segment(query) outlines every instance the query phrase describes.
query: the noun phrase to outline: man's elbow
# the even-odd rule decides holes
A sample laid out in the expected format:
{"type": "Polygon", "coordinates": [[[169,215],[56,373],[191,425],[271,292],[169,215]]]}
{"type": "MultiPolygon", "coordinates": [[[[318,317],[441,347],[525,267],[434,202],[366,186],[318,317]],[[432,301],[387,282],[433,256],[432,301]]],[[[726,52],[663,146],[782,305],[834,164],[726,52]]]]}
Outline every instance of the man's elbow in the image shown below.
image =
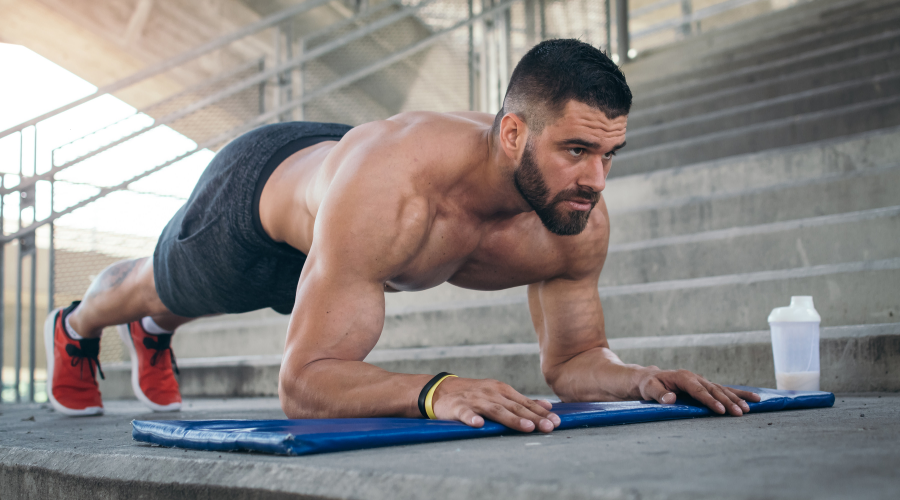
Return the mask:
{"type": "Polygon", "coordinates": [[[317,402],[311,386],[308,365],[298,368],[293,367],[289,363],[283,362],[279,375],[278,393],[281,407],[287,418],[294,419],[323,418],[325,410],[317,402]]]}
{"type": "Polygon", "coordinates": [[[565,373],[561,366],[547,367],[542,365],[542,370],[546,384],[550,387],[554,394],[559,398],[561,402],[572,402],[578,400],[571,390],[572,388],[570,383],[567,383],[565,373]]]}

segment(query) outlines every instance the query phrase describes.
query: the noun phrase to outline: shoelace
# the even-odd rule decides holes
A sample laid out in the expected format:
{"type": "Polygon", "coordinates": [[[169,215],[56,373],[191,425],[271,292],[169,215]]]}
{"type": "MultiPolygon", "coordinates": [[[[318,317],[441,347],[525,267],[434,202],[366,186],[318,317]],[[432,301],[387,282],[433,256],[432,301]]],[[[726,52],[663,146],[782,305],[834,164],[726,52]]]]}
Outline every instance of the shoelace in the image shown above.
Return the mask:
{"type": "Polygon", "coordinates": [[[95,378],[94,364],[99,372],[101,377],[105,381],[105,376],[103,372],[98,358],[100,347],[100,338],[94,339],[85,339],[79,340],[79,348],[70,343],[65,346],[66,353],[71,357],[70,363],[72,367],[80,366],[80,377],[83,378],[83,373],[85,359],[90,369],[91,376],[95,378]]]}
{"type": "Polygon", "coordinates": [[[172,334],[160,334],[158,335],[148,335],[143,338],[143,345],[148,349],[152,349],[156,351],[150,359],[150,365],[155,366],[159,356],[163,351],[168,350],[175,374],[181,375],[180,374],[174,354],[170,346],[172,334]]]}

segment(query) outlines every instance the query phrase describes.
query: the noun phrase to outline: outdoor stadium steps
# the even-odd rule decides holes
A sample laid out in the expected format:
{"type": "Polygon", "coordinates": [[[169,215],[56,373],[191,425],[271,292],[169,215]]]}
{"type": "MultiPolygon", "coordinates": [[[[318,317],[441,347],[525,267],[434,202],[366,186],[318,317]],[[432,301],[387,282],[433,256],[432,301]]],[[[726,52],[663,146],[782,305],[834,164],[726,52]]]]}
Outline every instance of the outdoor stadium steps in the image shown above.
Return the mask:
{"type": "MultiPolygon", "coordinates": [[[[808,144],[729,157],[687,166],[633,175],[624,175],[609,179],[603,195],[612,217],[620,213],[644,210],[650,207],[677,204],[706,196],[735,194],[751,189],[771,188],[786,183],[814,180],[823,177],[897,163],[900,158],[900,126],[867,133],[808,144]]],[[[613,172],[618,167],[613,160],[613,172]]]]}
{"type": "Polygon", "coordinates": [[[878,208],[895,205],[900,196],[900,164],[896,164],[824,176],[814,179],[795,181],[770,187],[752,189],[738,193],[700,197],[672,206],[664,205],[636,211],[610,214],[611,243],[614,244],[742,226],[753,225],[878,208]]]}
{"type": "Polygon", "coordinates": [[[721,30],[715,30],[689,37],[679,42],[646,51],[624,68],[632,88],[642,95],[650,95],[656,88],[709,77],[700,72],[716,73],[730,67],[726,65],[759,58],[760,54],[769,54],[770,60],[774,55],[773,50],[819,46],[846,41],[845,36],[853,37],[852,32],[862,27],[872,27],[896,15],[897,5],[893,0],[817,0],[796,5],[788,9],[769,13],[743,21],[721,30]],[[828,33],[835,38],[822,37],[828,33]]]}
{"type": "MultiPolygon", "coordinates": [[[[822,389],[841,391],[900,390],[900,244],[900,109],[897,75],[900,70],[899,4],[889,1],[820,0],[752,20],[725,31],[706,33],[632,62],[624,68],[635,89],[635,106],[629,120],[629,146],[615,159],[604,195],[610,214],[611,242],[599,289],[610,345],[626,362],[690,369],[722,382],[769,386],[774,384],[766,319],[772,308],[787,305],[792,295],[812,295],[822,318],[822,389]]],[[[498,378],[528,393],[546,393],[524,287],[495,292],[465,290],[446,284],[424,292],[387,294],[384,332],[367,360],[390,370],[414,373],[452,371],[462,376],[498,378]]],[[[276,395],[278,370],[289,318],[267,310],[246,314],[203,319],[181,328],[172,341],[182,369],[182,386],[187,396],[276,395]]],[[[130,397],[125,367],[106,366],[105,397],[130,397]]]]}
{"type": "Polygon", "coordinates": [[[639,105],[628,116],[628,127],[636,129],[715,112],[830,86],[843,84],[854,80],[873,79],[883,75],[900,71],[900,60],[897,56],[897,51],[888,49],[867,54],[849,61],[840,61],[795,72],[787,72],[768,79],[754,81],[698,93],[692,88],[687,89],[692,95],[688,97],[667,99],[653,106],[639,105]]]}
{"type": "MultiPolygon", "coordinates": [[[[636,81],[633,89],[640,96],[635,102],[646,105],[648,101],[669,93],[673,90],[703,83],[709,84],[726,81],[741,76],[749,76],[752,71],[762,71],[761,77],[773,76],[764,72],[777,68],[787,72],[803,70],[826,54],[830,55],[838,61],[844,60],[861,46],[871,47],[885,37],[892,39],[897,27],[897,19],[900,15],[900,8],[895,5],[890,13],[882,13],[882,17],[866,22],[850,21],[832,26],[817,24],[810,26],[813,32],[809,35],[782,41],[773,40],[769,43],[755,43],[729,52],[727,60],[713,56],[704,57],[700,62],[680,68],[680,73],[667,75],[662,79],[654,66],[653,81],[642,83],[638,70],[649,70],[647,66],[633,68],[625,67],[626,76],[633,76],[636,81]]],[[[759,22],[758,18],[749,22],[759,22]]],[[[667,50],[677,50],[675,46],[667,50]]]]}
{"type": "MultiPolygon", "coordinates": [[[[722,158],[836,138],[900,125],[900,75],[896,60],[900,59],[900,4],[874,1],[849,3],[827,2],[813,8],[809,3],[782,12],[788,18],[805,9],[810,12],[796,19],[796,25],[790,31],[745,40],[743,46],[709,44],[698,56],[688,48],[704,48],[703,41],[720,40],[724,33],[713,32],[674,45],[623,67],[632,83],[635,99],[629,129],[629,146],[618,155],[611,177],[674,168],[722,158]],[[682,68],[668,73],[650,61],[660,62],[667,53],[674,59],[682,58],[682,68]],[[843,18],[834,12],[846,12],[843,18]]],[[[727,31],[737,40],[741,31],[764,33],[762,26],[776,22],[764,15],[727,31]]]]}
{"type": "MultiPolygon", "coordinates": [[[[730,333],[610,339],[610,346],[625,362],[659,366],[664,369],[688,369],[722,383],[773,387],[775,383],[771,346],[768,330],[730,333]]],[[[538,345],[534,343],[505,344],[374,350],[365,360],[386,370],[403,373],[433,373],[451,371],[463,377],[496,379],[505,381],[524,394],[549,394],[550,390],[541,375],[538,345]]],[[[826,327],[821,330],[820,356],[822,369],[821,382],[823,390],[841,392],[900,391],[900,323],[837,327],[826,327]]],[[[181,391],[184,397],[235,397],[276,396],[281,359],[279,355],[179,359],[181,391]]],[[[106,379],[100,381],[101,392],[107,400],[133,397],[130,384],[130,364],[120,363],[105,365],[106,379]]]]}
{"type": "Polygon", "coordinates": [[[862,78],[762,100],[698,115],[680,117],[655,125],[636,127],[633,123],[629,123],[628,146],[637,149],[691,138],[714,133],[836,108],[856,105],[900,94],[900,70],[893,72],[862,78]]]}
{"type": "Polygon", "coordinates": [[[611,176],[640,173],[692,164],[737,155],[813,142],[876,130],[900,125],[900,96],[896,94],[855,104],[779,118],[740,127],[711,132],[700,136],[658,144],[649,145],[620,153],[611,176]]]}

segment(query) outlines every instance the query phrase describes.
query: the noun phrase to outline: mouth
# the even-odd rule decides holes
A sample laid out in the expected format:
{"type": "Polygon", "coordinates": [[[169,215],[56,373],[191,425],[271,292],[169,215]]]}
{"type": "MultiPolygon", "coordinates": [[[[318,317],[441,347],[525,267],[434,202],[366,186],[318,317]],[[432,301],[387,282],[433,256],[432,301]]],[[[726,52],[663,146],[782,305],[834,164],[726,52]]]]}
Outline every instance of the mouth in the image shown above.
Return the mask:
{"type": "Polygon", "coordinates": [[[570,199],[565,202],[573,209],[579,211],[590,211],[593,207],[593,202],[589,200],[579,199],[570,199]]]}

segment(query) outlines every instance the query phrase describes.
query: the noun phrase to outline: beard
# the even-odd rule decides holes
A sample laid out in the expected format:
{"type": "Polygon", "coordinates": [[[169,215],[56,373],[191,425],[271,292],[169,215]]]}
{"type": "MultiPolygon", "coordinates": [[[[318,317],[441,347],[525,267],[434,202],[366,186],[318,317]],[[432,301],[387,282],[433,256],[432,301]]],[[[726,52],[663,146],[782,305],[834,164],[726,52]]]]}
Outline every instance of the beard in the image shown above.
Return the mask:
{"type": "Polygon", "coordinates": [[[544,226],[552,233],[563,236],[578,235],[585,229],[593,208],[599,200],[600,193],[589,189],[572,189],[564,190],[552,197],[549,194],[549,190],[534,158],[533,144],[529,141],[526,145],[520,164],[514,172],[514,183],[519,192],[530,206],[534,209],[544,226]],[[565,200],[590,200],[591,209],[586,211],[563,209],[565,200]]]}

